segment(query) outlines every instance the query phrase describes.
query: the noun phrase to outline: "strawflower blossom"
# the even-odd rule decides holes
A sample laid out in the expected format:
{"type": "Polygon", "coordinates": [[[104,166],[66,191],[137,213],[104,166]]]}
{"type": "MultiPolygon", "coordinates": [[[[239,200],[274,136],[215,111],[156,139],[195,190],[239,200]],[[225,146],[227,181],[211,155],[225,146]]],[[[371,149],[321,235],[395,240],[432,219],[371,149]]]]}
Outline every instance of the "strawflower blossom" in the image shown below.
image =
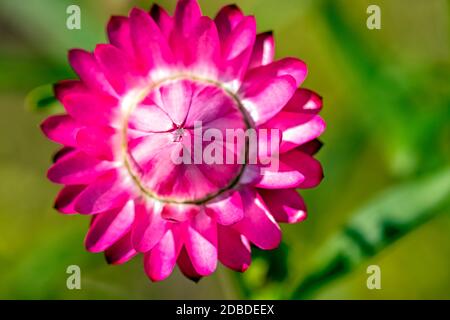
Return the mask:
{"type": "Polygon", "coordinates": [[[122,264],[142,252],[145,272],[152,281],[161,281],[171,274],[177,264],[183,274],[194,280],[213,274],[219,261],[229,268],[243,273],[250,266],[252,245],[265,250],[275,249],[283,237],[278,223],[296,223],[304,220],[307,214],[304,202],[296,189],[315,188],[323,178],[321,165],[313,156],[322,145],[317,139],[325,129],[325,123],[318,114],[322,107],[322,100],[316,93],[300,87],[308,73],[305,63],[295,58],[274,59],[275,45],[272,32],[257,33],[255,17],[246,15],[235,5],[223,7],[214,19],[203,16],[196,0],[179,0],[173,16],[155,4],[149,12],[134,8],[127,17],[113,16],[106,27],[110,43],[97,45],[92,53],[77,48],[69,51],[69,62],[80,79],[61,81],[55,85],[55,94],[66,110],[65,114],[51,116],[42,123],[42,130],[48,138],[62,145],[48,173],[48,179],[63,186],[55,201],[55,208],[65,214],[82,214],[91,216],[91,223],[84,243],[89,252],[104,252],[109,264],[122,264]],[[231,134],[235,134],[235,139],[225,139],[231,134]],[[183,161],[175,161],[178,155],[183,161]]]}

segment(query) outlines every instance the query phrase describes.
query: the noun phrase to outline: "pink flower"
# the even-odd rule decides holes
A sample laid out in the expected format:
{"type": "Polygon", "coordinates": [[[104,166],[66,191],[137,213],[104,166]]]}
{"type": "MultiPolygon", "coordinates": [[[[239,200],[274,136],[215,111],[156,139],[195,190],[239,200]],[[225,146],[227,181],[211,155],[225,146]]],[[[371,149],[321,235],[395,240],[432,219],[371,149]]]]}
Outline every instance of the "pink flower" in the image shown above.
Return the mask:
{"type": "MultiPolygon", "coordinates": [[[[256,34],[256,24],[253,16],[245,16],[236,5],[224,7],[214,20],[202,15],[196,0],[179,0],[173,17],[155,4],[150,13],[134,8],[128,17],[112,17],[107,28],[110,44],[99,44],[92,53],[78,49],[70,50],[69,61],[80,79],[60,82],[55,87],[55,94],[68,113],[50,117],[43,122],[42,129],[48,138],[63,145],[47,175],[52,182],[64,185],[56,200],[55,208],[66,214],[80,213],[93,216],[85,242],[88,251],[104,252],[110,264],[124,263],[139,253],[144,253],[145,271],[153,282],[163,280],[171,274],[176,263],[187,278],[196,279],[214,273],[218,261],[232,269],[243,272],[251,264],[251,244],[266,250],[276,248],[281,240],[281,232],[277,222],[295,223],[306,219],[306,206],[295,188],[311,188],[317,186],[323,177],[320,163],[311,156],[321,147],[317,139],[326,126],[318,114],[322,106],[321,97],[306,89],[298,89],[306,77],[306,65],[298,59],[288,58],[274,61],[274,41],[271,33],[256,34]],[[279,129],[282,133],[279,143],[279,167],[274,169],[262,164],[173,163],[171,156],[179,153],[194,136],[194,122],[202,121],[204,128],[214,128],[225,134],[227,129],[279,129]]],[[[223,150],[231,148],[237,156],[242,151],[235,144],[223,143],[223,150]]]]}

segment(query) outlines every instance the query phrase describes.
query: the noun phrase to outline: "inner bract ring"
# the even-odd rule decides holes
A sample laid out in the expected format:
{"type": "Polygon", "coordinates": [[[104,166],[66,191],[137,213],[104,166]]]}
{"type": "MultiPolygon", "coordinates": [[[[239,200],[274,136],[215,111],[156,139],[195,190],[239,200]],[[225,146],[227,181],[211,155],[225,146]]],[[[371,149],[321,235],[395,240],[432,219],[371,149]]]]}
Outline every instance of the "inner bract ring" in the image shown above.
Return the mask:
{"type": "Polygon", "coordinates": [[[234,138],[230,140],[229,137],[243,132],[251,127],[250,122],[237,96],[216,82],[187,76],[168,78],[140,89],[135,89],[124,98],[121,107],[125,115],[123,123],[122,138],[122,147],[125,166],[129,174],[142,193],[161,202],[195,204],[200,204],[211,200],[237,185],[245,168],[245,162],[239,160],[248,148],[248,140],[241,144],[234,138]]]}

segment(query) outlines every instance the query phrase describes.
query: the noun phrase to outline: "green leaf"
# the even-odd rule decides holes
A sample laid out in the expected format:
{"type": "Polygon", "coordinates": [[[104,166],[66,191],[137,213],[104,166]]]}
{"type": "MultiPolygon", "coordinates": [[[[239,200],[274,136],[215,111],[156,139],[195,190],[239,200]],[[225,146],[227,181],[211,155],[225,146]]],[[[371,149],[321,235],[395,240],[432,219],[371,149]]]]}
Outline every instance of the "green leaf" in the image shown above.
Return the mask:
{"type": "Polygon", "coordinates": [[[26,97],[25,102],[26,108],[30,111],[35,112],[39,112],[48,114],[52,114],[59,113],[64,111],[63,107],[55,97],[53,93],[52,85],[44,85],[36,88],[29,93],[26,97]]]}
{"type": "Polygon", "coordinates": [[[355,212],[351,219],[341,232],[330,239],[318,253],[313,265],[312,270],[294,289],[291,298],[296,299],[310,298],[316,291],[332,281],[348,273],[366,259],[375,255],[404,235],[412,231],[434,216],[450,206],[450,167],[437,173],[427,178],[394,187],[383,192],[366,206],[355,212]]]}

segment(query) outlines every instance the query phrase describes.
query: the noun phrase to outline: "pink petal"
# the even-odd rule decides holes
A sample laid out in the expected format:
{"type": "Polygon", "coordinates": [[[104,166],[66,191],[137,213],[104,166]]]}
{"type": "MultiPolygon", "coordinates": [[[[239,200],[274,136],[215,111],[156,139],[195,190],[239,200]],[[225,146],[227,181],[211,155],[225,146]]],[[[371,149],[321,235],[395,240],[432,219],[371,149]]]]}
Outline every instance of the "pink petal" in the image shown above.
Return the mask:
{"type": "Polygon", "coordinates": [[[86,249],[91,252],[101,252],[110,247],[130,230],[132,224],[134,219],[134,205],[133,201],[128,201],[124,207],[101,213],[98,215],[90,227],[85,240],[86,249]]]}
{"type": "Polygon", "coordinates": [[[257,184],[258,187],[268,189],[291,188],[312,188],[317,186],[323,178],[323,171],[320,162],[309,155],[295,149],[280,155],[280,167],[278,171],[265,170],[262,179],[257,184]]]}
{"type": "Polygon", "coordinates": [[[218,31],[222,41],[226,40],[230,34],[242,20],[245,17],[237,5],[229,5],[222,8],[218,13],[215,19],[215,22],[217,26],[218,31]]]}
{"type": "Polygon", "coordinates": [[[119,139],[120,138],[117,132],[113,128],[107,127],[86,127],[79,130],[76,139],[78,147],[86,153],[95,157],[99,159],[112,161],[114,159],[114,155],[119,152],[115,149],[117,149],[121,142],[119,139]]]}
{"type": "Polygon", "coordinates": [[[241,194],[244,206],[244,211],[245,215],[243,219],[232,227],[246,237],[254,244],[261,249],[268,250],[276,248],[279,244],[281,240],[281,231],[278,225],[274,219],[270,214],[261,197],[252,189],[242,189],[241,194]]]}
{"type": "Polygon", "coordinates": [[[69,94],[65,96],[62,102],[65,108],[70,115],[78,121],[87,125],[96,125],[101,124],[110,125],[115,125],[117,120],[118,108],[118,101],[112,97],[96,95],[87,93],[81,94],[73,93],[75,94],[69,94]]]}
{"type": "Polygon", "coordinates": [[[153,5],[150,11],[151,16],[158,25],[160,29],[162,34],[164,35],[166,39],[169,39],[169,37],[172,31],[174,26],[174,22],[172,18],[169,15],[163,8],[156,4],[153,4],[153,5]]]}
{"type": "Polygon", "coordinates": [[[79,194],[85,189],[85,185],[70,185],[64,187],[58,194],[54,204],[55,209],[62,213],[67,214],[73,214],[77,212],[74,207],[74,203],[75,203],[79,194]]]}
{"type": "Polygon", "coordinates": [[[123,95],[129,88],[133,88],[136,84],[137,79],[133,75],[132,65],[129,62],[129,57],[124,52],[112,45],[106,44],[100,44],[96,46],[94,53],[100,67],[108,81],[118,94],[123,95]]]}
{"type": "Polygon", "coordinates": [[[199,213],[191,220],[186,232],[185,241],[186,249],[194,268],[199,275],[206,276],[212,274],[215,270],[217,266],[217,225],[214,219],[206,215],[204,211],[199,213]]]}
{"type": "Polygon", "coordinates": [[[131,238],[130,233],[128,233],[105,251],[105,256],[108,264],[117,265],[122,264],[128,261],[134,257],[138,253],[134,249],[131,244],[131,238]]]}
{"type": "Polygon", "coordinates": [[[188,34],[195,26],[198,20],[202,15],[200,7],[196,0],[179,0],[176,7],[174,16],[175,20],[176,28],[184,35],[188,34]]]}
{"type": "Polygon", "coordinates": [[[240,93],[243,97],[241,101],[244,107],[249,113],[256,125],[262,124],[277,114],[291,98],[297,88],[294,80],[289,74],[274,78],[264,78],[257,80],[252,78],[250,82],[244,82],[240,90],[240,93]]]}
{"type": "Polygon", "coordinates": [[[161,218],[162,204],[148,199],[146,202],[140,201],[136,203],[135,214],[135,219],[132,230],[132,239],[133,247],[139,252],[146,252],[152,249],[161,239],[167,230],[168,222],[161,218]]]}
{"type": "Polygon", "coordinates": [[[297,223],[302,221],[306,219],[307,215],[306,207],[304,202],[302,198],[295,189],[288,189],[268,190],[260,189],[258,192],[262,197],[269,210],[273,216],[278,222],[290,223],[297,223]]]}
{"type": "Polygon", "coordinates": [[[202,277],[195,269],[187,253],[186,248],[183,247],[179,255],[177,262],[181,272],[187,277],[193,281],[198,282],[202,277]]]}
{"type": "Polygon", "coordinates": [[[187,40],[189,49],[188,65],[194,65],[191,67],[196,69],[199,74],[206,75],[213,77],[217,76],[219,71],[217,67],[221,65],[221,54],[219,36],[214,22],[208,17],[201,17],[187,40]]]}
{"type": "Polygon", "coordinates": [[[107,93],[111,95],[116,93],[107,80],[100,67],[96,61],[94,55],[86,51],[79,49],[73,49],[69,51],[69,61],[71,65],[74,70],[79,76],[82,81],[90,88],[98,91],[107,93]]]}
{"type": "Polygon", "coordinates": [[[80,126],[76,122],[73,118],[67,115],[55,115],[47,118],[41,125],[41,129],[48,138],[58,143],[68,146],[75,146],[76,144],[75,138],[80,126]]]}
{"type": "Polygon", "coordinates": [[[56,98],[62,103],[63,103],[66,96],[74,94],[86,94],[90,93],[89,89],[80,81],[76,80],[64,80],[59,82],[54,85],[54,93],[56,98]]]}
{"type": "Polygon", "coordinates": [[[155,105],[147,105],[141,104],[136,107],[130,115],[128,123],[130,128],[141,131],[146,132],[163,132],[168,131],[174,128],[174,125],[172,121],[165,111],[164,111],[159,107],[155,105]]]}
{"type": "Polygon", "coordinates": [[[111,44],[122,50],[130,57],[134,57],[134,50],[133,45],[131,39],[130,22],[127,17],[118,16],[114,16],[110,18],[107,27],[107,31],[109,40],[111,44]]]}
{"type": "Polygon", "coordinates": [[[321,135],[324,131],[326,126],[325,123],[321,117],[316,115],[288,112],[282,111],[273,118],[263,125],[263,128],[278,128],[282,134],[282,138],[280,148],[280,152],[285,152],[295,148],[298,146],[315,139],[321,135]]]}
{"type": "Polygon", "coordinates": [[[320,112],[322,108],[323,103],[322,98],[314,92],[310,90],[306,89],[298,89],[286,106],[282,111],[293,112],[299,112],[303,113],[316,114],[320,112]]]}
{"type": "Polygon", "coordinates": [[[182,240],[180,237],[178,230],[169,229],[158,244],[149,252],[144,255],[144,266],[147,276],[153,281],[161,281],[167,278],[172,273],[182,246],[182,240]]]}
{"type": "Polygon", "coordinates": [[[244,217],[243,206],[242,200],[239,192],[235,191],[231,191],[226,193],[221,196],[215,198],[211,201],[206,204],[208,211],[212,213],[216,219],[218,224],[223,225],[231,225],[239,221],[244,217]]]}
{"type": "Polygon", "coordinates": [[[131,194],[135,191],[133,188],[133,184],[130,177],[123,177],[115,170],[107,173],[98,178],[98,179],[87,187],[80,195],[75,205],[75,209],[82,214],[93,214],[103,212],[122,206],[129,200],[131,194]]]}
{"type": "Polygon", "coordinates": [[[245,272],[251,264],[251,249],[250,244],[246,238],[235,230],[229,227],[225,227],[218,225],[218,233],[219,259],[221,263],[227,267],[239,272],[245,272]]]}
{"type": "Polygon", "coordinates": [[[94,181],[96,178],[107,170],[111,168],[111,164],[105,161],[100,161],[89,156],[82,152],[77,151],[69,154],[59,159],[55,164],[51,166],[47,174],[49,180],[55,183],[72,185],[81,184],[88,184],[94,181]]]}
{"type": "Polygon", "coordinates": [[[190,106],[193,94],[191,82],[186,80],[169,83],[160,88],[161,95],[162,105],[160,106],[169,116],[175,124],[180,125],[184,122],[188,113],[190,106]]]}
{"type": "Polygon", "coordinates": [[[165,38],[162,34],[157,24],[153,20],[149,14],[140,9],[133,8],[130,15],[131,31],[131,35],[135,51],[138,59],[141,63],[141,67],[142,71],[147,72],[156,67],[163,67],[173,60],[172,53],[165,38]]]}
{"type": "Polygon", "coordinates": [[[227,60],[231,60],[237,57],[245,51],[252,49],[255,42],[256,36],[256,23],[254,17],[246,17],[242,19],[242,20],[231,33],[224,45],[223,52],[224,56],[227,60]]]}
{"type": "Polygon", "coordinates": [[[267,65],[273,62],[275,54],[275,45],[273,36],[273,32],[266,32],[257,35],[256,40],[253,51],[250,61],[249,69],[267,65]]]}
{"type": "Polygon", "coordinates": [[[295,79],[295,85],[296,89],[301,85],[306,77],[307,73],[307,68],[306,64],[302,61],[298,59],[294,58],[285,58],[266,65],[255,68],[249,71],[246,75],[244,81],[248,83],[257,82],[262,78],[273,78],[288,75],[295,79]]]}
{"type": "Polygon", "coordinates": [[[189,220],[199,213],[200,208],[196,205],[185,204],[169,203],[165,203],[161,215],[165,219],[171,221],[177,221],[177,222],[189,220]]]}

